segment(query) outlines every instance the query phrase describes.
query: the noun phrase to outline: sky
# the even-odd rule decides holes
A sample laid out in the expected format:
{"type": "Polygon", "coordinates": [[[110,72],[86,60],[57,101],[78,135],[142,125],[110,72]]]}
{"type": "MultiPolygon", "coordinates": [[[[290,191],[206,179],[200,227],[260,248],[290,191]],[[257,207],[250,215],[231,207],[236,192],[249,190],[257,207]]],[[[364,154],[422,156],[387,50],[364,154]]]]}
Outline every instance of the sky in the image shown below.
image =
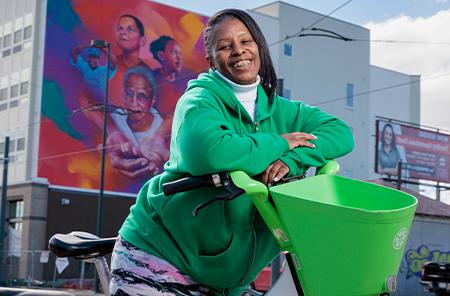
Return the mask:
{"type": "MultiPolygon", "coordinates": [[[[450,33],[450,0],[330,0],[326,1],[310,0],[283,0],[286,2],[316,12],[327,15],[337,8],[343,6],[330,16],[370,29],[371,40],[384,40],[413,41],[417,43],[371,43],[371,64],[412,75],[421,75],[421,124],[450,132],[450,33]]],[[[269,0],[223,0],[219,1],[167,0],[162,1],[156,0],[158,2],[206,15],[210,15],[219,10],[232,7],[243,9],[252,9],[273,2],[269,0]]],[[[441,199],[450,204],[450,191],[446,191],[441,199]]],[[[434,195],[432,188],[425,188],[425,195],[434,195]]]]}

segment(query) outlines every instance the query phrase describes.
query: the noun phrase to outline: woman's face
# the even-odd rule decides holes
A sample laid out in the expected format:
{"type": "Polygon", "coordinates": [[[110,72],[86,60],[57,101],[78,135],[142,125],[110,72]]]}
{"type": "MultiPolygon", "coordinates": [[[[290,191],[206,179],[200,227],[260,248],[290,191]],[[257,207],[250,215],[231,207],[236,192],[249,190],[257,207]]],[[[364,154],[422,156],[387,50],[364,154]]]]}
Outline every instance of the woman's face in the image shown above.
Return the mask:
{"type": "Polygon", "coordinates": [[[391,127],[386,127],[384,131],[384,140],[385,144],[389,145],[392,144],[393,138],[393,131],[391,127]]]}
{"type": "Polygon", "coordinates": [[[129,17],[124,16],[119,19],[116,30],[116,37],[118,46],[124,51],[128,52],[137,51],[141,46],[142,41],[142,37],[139,32],[139,30],[136,25],[135,20],[129,17]]]}
{"type": "Polygon", "coordinates": [[[226,18],[215,27],[212,38],[212,56],[206,57],[211,67],[216,68],[226,77],[232,81],[239,84],[251,84],[255,82],[260,68],[260,59],[258,47],[247,27],[239,20],[235,18],[226,18]]]}

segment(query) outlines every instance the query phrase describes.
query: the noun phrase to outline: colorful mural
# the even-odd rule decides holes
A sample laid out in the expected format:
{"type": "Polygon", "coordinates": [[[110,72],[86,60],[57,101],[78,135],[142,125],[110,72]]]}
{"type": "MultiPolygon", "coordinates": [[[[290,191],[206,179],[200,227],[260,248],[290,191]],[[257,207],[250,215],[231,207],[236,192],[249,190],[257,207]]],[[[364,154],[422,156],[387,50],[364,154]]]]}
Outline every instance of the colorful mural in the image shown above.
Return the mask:
{"type": "Polygon", "coordinates": [[[142,184],[152,176],[160,172],[169,155],[171,121],[176,102],[184,90],[188,81],[207,69],[202,37],[207,18],[193,13],[144,0],[119,0],[115,1],[97,0],[86,1],[78,0],[68,1],[48,0],[47,16],[40,134],[38,176],[48,178],[50,184],[95,189],[99,188],[104,101],[108,93],[105,176],[105,190],[134,193],[138,191],[142,184]],[[102,40],[110,43],[110,59],[107,60],[107,48],[91,47],[91,40],[102,40]]]}

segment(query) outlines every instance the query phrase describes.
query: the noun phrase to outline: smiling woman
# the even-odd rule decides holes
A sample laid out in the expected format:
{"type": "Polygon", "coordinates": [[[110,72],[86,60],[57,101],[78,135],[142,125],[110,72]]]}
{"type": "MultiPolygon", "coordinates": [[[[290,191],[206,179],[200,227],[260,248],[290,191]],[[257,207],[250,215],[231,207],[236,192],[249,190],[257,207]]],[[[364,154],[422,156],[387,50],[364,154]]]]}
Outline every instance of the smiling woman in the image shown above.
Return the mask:
{"type": "Polygon", "coordinates": [[[119,233],[120,237],[116,245],[111,261],[112,275],[110,291],[113,295],[238,295],[279,252],[279,248],[274,238],[257,214],[251,201],[245,198],[204,208],[201,215],[193,218],[192,211],[197,205],[224,192],[213,188],[203,188],[166,197],[162,192],[161,184],[189,175],[194,176],[224,171],[241,170],[267,184],[275,183],[285,176],[301,174],[311,166],[322,166],[329,160],[342,156],[353,149],[353,138],[347,125],[336,117],[301,102],[291,102],[275,94],[277,79],[264,36],[256,23],[246,12],[235,9],[225,9],[211,17],[205,30],[204,39],[210,71],[189,82],[187,89],[177,104],[173,121],[169,160],[165,165],[163,173],[152,178],[142,189],[119,233]]]}

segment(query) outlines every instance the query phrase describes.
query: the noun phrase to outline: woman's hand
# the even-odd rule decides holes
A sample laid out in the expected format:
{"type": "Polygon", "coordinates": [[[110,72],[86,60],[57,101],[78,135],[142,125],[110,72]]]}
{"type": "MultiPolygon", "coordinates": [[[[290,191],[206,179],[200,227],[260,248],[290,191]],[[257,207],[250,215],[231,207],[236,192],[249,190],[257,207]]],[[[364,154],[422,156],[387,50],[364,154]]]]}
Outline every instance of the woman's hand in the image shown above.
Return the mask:
{"type": "Polygon", "coordinates": [[[287,140],[289,145],[289,149],[291,150],[297,147],[302,146],[306,147],[315,148],[315,145],[312,143],[308,141],[311,140],[315,140],[318,138],[312,134],[305,133],[299,132],[293,132],[291,133],[279,135],[282,137],[287,140]]]}
{"type": "Polygon", "coordinates": [[[268,166],[264,172],[262,176],[262,182],[267,185],[280,181],[283,177],[289,173],[289,168],[285,163],[280,160],[277,160],[268,166]]]}

